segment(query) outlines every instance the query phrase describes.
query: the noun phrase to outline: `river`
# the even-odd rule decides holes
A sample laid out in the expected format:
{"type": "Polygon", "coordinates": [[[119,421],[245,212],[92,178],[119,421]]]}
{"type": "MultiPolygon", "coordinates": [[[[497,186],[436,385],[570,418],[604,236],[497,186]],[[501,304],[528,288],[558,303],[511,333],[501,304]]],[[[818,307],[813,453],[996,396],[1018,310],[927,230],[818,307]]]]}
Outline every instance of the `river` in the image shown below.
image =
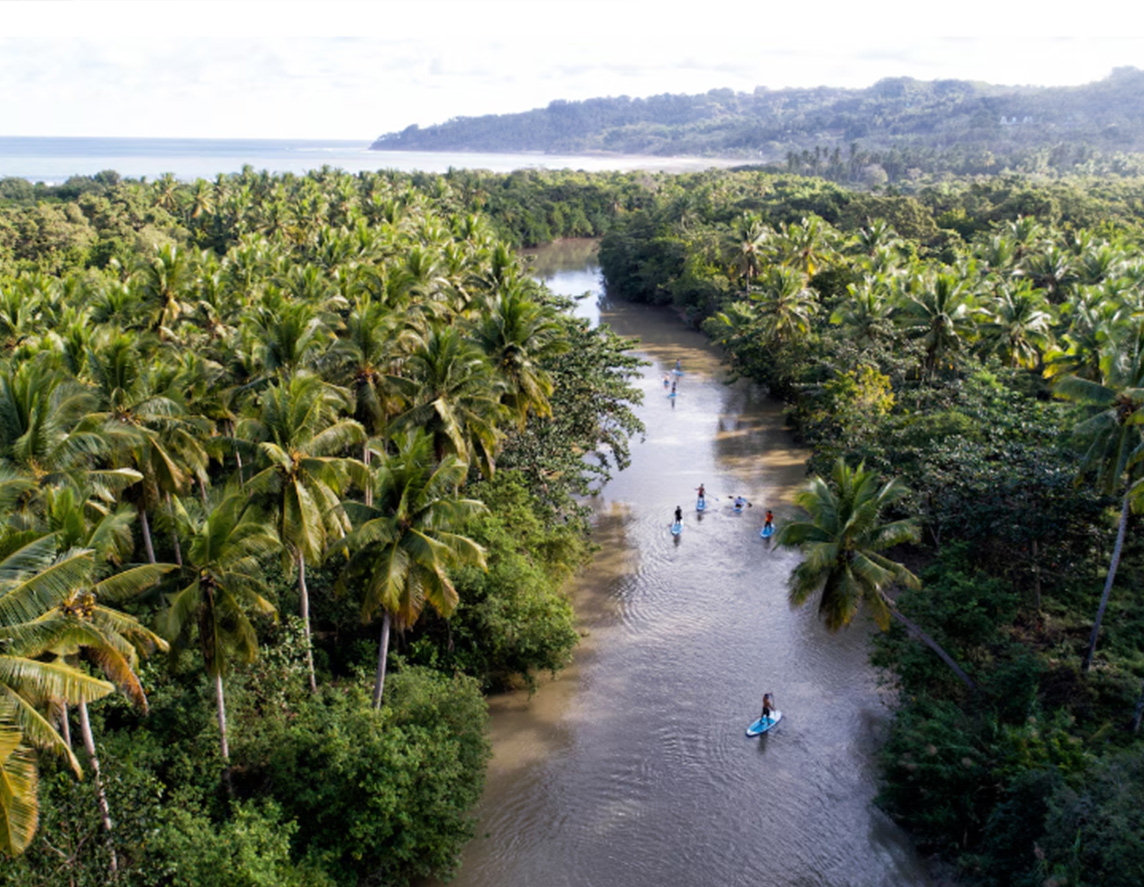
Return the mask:
{"type": "Polygon", "coordinates": [[[716,351],[667,310],[603,300],[597,267],[584,245],[564,243],[540,253],[532,266],[554,291],[594,296],[579,303],[580,313],[638,340],[637,353],[650,362],[638,383],[646,398],[638,412],[648,428],[645,441],[633,445],[633,462],[592,501],[599,555],[575,585],[574,599],[585,635],[574,665],[534,694],[508,694],[491,700],[493,752],[477,837],[466,849],[458,887],[534,887],[540,885],[655,887],[762,884],[778,887],[916,885],[930,884],[907,836],[871,804],[877,786],[873,758],[890,711],[867,657],[868,625],[830,635],[817,621],[814,608],[791,611],[784,583],[798,556],[759,538],[763,510],[772,507],[779,523],[794,514],[790,496],[804,478],[804,456],[784,430],[780,407],[744,381],[727,386],[716,351]],[[745,725],[758,716],[762,691],[771,691],[784,718],[773,732],[757,740],[744,737],[745,725]],[[662,377],[678,358],[684,369],[676,399],[666,397],[662,377]],[[677,539],[668,532],[675,505],[683,505],[685,529],[677,539]],[[694,488],[706,484],[710,508],[697,515],[694,488]],[[728,500],[743,494],[754,506],[736,516],[728,500]]]}

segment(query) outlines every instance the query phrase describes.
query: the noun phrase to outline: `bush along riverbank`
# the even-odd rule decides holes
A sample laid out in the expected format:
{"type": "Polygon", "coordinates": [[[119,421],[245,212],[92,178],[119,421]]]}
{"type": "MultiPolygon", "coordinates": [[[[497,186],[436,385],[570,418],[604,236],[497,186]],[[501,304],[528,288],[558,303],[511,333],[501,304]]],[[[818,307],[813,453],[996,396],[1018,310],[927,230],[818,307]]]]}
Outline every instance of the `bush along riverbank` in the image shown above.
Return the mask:
{"type": "Polygon", "coordinates": [[[781,528],[778,541],[806,550],[808,561],[792,578],[792,602],[816,605],[832,628],[872,615],[882,626],[872,652],[899,700],[882,756],[880,803],[930,855],[956,867],[964,883],[987,885],[1135,885],[1144,877],[1144,742],[1139,728],[1144,702],[1144,604],[1135,592],[1144,563],[1137,513],[1144,505],[1144,229],[1117,199],[1139,185],[1096,183],[1082,195],[1070,185],[994,180],[911,195],[850,194],[820,181],[711,174],[660,189],[653,207],[618,221],[604,237],[599,256],[610,287],[629,298],[672,304],[723,346],[733,373],[752,378],[786,401],[791,422],[813,450],[811,471],[818,479],[800,499],[810,517],[781,528]]]}

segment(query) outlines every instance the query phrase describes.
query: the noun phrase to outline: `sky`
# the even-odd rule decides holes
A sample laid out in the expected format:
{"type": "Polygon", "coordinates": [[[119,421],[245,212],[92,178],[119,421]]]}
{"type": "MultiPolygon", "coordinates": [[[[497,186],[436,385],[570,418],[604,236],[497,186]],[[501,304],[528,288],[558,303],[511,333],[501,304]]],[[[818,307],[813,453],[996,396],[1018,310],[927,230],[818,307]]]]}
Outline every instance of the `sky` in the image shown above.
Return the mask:
{"type": "Polygon", "coordinates": [[[814,86],[866,87],[885,77],[954,78],[1003,84],[1076,85],[1105,78],[1115,66],[1144,67],[1144,14],[1135,3],[1106,1],[916,0],[656,0],[416,0],[276,0],[218,0],[143,2],[136,0],[8,0],[0,5],[0,136],[76,136],[347,139],[367,141],[415,123],[424,126],[457,117],[530,110],[555,100],[615,96],[814,86]]]}

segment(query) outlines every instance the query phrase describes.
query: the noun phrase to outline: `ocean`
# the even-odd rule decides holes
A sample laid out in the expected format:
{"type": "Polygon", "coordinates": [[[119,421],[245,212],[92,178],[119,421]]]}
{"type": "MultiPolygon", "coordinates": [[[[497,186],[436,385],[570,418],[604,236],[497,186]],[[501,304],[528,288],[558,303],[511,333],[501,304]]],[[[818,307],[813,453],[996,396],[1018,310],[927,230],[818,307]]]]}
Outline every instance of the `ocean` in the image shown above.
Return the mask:
{"type": "Polygon", "coordinates": [[[110,169],[125,177],[154,179],[168,172],[182,180],[213,179],[217,174],[239,172],[246,164],[258,171],[301,173],[326,166],[352,172],[383,169],[409,171],[444,172],[451,168],[471,168],[502,172],[531,168],[601,171],[609,170],[688,171],[731,165],[731,161],[703,158],[556,155],[536,153],[504,154],[491,153],[370,151],[368,142],[318,140],[0,137],[0,178],[15,177],[56,185],[75,175],[87,176],[110,169]]]}

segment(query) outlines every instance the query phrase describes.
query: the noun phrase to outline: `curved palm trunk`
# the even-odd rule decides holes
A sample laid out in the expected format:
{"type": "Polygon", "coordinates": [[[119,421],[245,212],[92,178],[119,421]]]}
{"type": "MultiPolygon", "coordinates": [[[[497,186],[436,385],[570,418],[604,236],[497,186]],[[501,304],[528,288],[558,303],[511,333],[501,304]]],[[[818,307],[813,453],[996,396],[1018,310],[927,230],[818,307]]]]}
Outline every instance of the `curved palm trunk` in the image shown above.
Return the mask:
{"type": "Polygon", "coordinates": [[[149,563],[155,564],[156,561],[147,512],[142,502],[137,504],[137,509],[140,519],[142,534],[149,563]]]}
{"type": "Polygon", "coordinates": [[[182,568],[183,562],[180,544],[176,527],[175,516],[171,494],[168,492],[165,494],[167,507],[171,521],[171,536],[177,565],[182,568]]]}
{"type": "Polygon", "coordinates": [[[1086,652],[1082,662],[1082,671],[1087,672],[1091,666],[1100,629],[1103,618],[1114,582],[1122,552],[1130,510],[1130,498],[1126,492],[1123,503],[1117,537],[1104,589],[1101,598],[1086,652]]]}
{"type": "MultiPolygon", "coordinates": [[[[368,439],[363,445],[363,455],[362,460],[367,469],[367,476],[371,461],[371,451],[368,439]]],[[[372,507],[373,503],[373,491],[371,483],[367,483],[364,492],[364,504],[368,507],[372,507]]]]}
{"type": "Polygon", "coordinates": [[[387,658],[391,627],[391,616],[388,610],[384,610],[379,647],[379,652],[375,680],[375,686],[373,696],[373,708],[380,708],[383,694],[386,671],[387,658]]]}
{"type": "Polygon", "coordinates": [[[303,623],[306,646],[306,658],[311,692],[317,692],[312,646],[309,610],[309,598],[305,575],[305,556],[299,552],[297,559],[299,581],[300,603],[300,615],[303,623]]]}
{"type": "Polygon", "coordinates": [[[970,689],[976,689],[976,685],[968,675],[944,649],[915,623],[906,617],[894,607],[890,606],[890,613],[906,627],[908,631],[932,649],[970,689]]]}
{"type": "Polygon", "coordinates": [[[95,746],[86,703],[81,700],[78,707],[81,728],[84,745],[91,763],[102,824],[106,834],[110,856],[110,868],[113,879],[117,877],[118,865],[117,856],[111,834],[113,825],[105,789],[102,778],[100,765],[95,746]]]}
{"type": "Polygon", "coordinates": [[[1136,704],[1134,712],[1133,729],[1133,733],[1138,733],[1141,725],[1142,717],[1144,717],[1144,686],[1143,684],[1141,694],[1136,704]]]}
{"type": "Polygon", "coordinates": [[[229,762],[229,751],[224,692],[221,672],[215,675],[216,704],[220,733],[220,753],[223,763],[223,776],[228,796],[233,794],[229,762]]]}
{"type": "Polygon", "coordinates": [[[73,748],[70,730],[69,711],[67,701],[60,702],[60,731],[65,743],[69,749],[73,748]]]}

